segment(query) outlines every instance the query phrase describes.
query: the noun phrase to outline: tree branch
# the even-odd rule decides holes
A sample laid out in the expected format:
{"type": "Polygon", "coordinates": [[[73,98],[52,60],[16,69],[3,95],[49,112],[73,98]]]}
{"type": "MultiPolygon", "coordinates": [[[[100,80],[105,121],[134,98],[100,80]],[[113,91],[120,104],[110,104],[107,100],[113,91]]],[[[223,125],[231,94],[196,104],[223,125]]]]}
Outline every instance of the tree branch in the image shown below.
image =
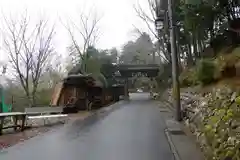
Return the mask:
{"type": "Polygon", "coordinates": [[[29,29],[30,23],[30,18],[26,13],[22,15],[21,14],[20,19],[14,19],[10,18],[10,20],[5,16],[3,14],[5,28],[3,32],[4,42],[4,47],[9,56],[10,61],[13,70],[16,74],[18,80],[19,79],[20,83],[23,88],[28,99],[30,104],[33,105],[35,104],[36,93],[41,75],[46,71],[49,60],[54,50],[52,46],[52,42],[54,34],[54,25],[49,32],[47,31],[48,21],[43,19],[40,19],[33,29],[29,29]]]}

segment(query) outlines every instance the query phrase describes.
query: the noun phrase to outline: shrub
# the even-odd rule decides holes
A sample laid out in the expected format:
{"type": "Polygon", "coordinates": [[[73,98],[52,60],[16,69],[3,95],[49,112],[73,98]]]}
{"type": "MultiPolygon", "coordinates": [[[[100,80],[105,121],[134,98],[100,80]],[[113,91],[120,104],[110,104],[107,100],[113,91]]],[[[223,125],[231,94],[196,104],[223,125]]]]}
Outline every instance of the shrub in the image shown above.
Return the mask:
{"type": "Polygon", "coordinates": [[[225,160],[225,159],[236,160],[240,159],[240,119],[239,100],[240,98],[236,98],[237,93],[232,91],[227,87],[225,87],[220,89],[214,90],[209,98],[208,103],[208,107],[204,108],[202,112],[203,113],[202,118],[203,116],[202,124],[200,129],[201,133],[200,136],[202,137],[204,144],[203,143],[204,150],[208,159],[225,160]]]}
{"type": "Polygon", "coordinates": [[[200,60],[197,66],[197,71],[196,75],[198,80],[202,85],[206,85],[211,83],[215,81],[215,73],[216,69],[214,61],[210,59],[204,59],[200,60]]]}
{"type": "Polygon", "coordinates": [[[228,78],[236,76],[236,65],[240,60],[240,56],[237,49],[236,49],[230,54],[224,55],[220,55],[220,56],[216,58],[215,62],[216,62],[217,69],[219,73],[219,78],[228,78]]]}
{"type": "Polygon", "coordinates": [[[171,64],[167,63],[168,64],[163,64],[161,67],[161,68],[160,72],[159,72],[157,77],[155,78],[157,85],[159,89],[164,90],[171,86],[172,82],[171,84],[172,74],[172,68],[171,64]]]}
{"type": "Polygon", "coordinates": [[[180,84],[183,88],[184,87],[194,86],[198,84],[197,73],[196,68],[189,68],[191,69],[187,69],[182,72],[179,78],[180,82],[180,84]]]}

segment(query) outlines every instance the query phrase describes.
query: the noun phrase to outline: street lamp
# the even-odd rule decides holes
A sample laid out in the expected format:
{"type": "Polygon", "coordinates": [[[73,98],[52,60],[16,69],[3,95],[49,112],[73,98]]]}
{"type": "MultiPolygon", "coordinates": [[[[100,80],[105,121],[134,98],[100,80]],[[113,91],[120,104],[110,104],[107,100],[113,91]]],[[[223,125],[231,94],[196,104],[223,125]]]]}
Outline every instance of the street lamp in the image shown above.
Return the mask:
{"type": "MultiPolygon", "coordinates": [[[[160,52],[160,42],[161,32],[163,31],[164,25],[164,18],[162,17],[157,17],[155,21],[155,25],[158,35],[158,48],[160,52]]],[[[155,59],[156,55],[155,57],[155,52],[153,52],[153,62],[155,65],[155,59]]]]}
{"type": "MultiPolygon", "coordinates": [[[[155,0],[155,15],[156,13],[155,25],[158,35],[158,44],[160,44],[160,43],[161,32],[163,31],[165,19],[165,12],[162,6],[162,2],[164,1],[160,0],[155,0]]],[[[153,62],[155,65],[155,52],[153,52],[153,62]]],[[[159,51],[160,49],[160,45],[159,46],[159,51]]]]}
{"type": "Polygon", "coordinates": [[[158,31],[163,29],[164,27],[164,22],[163,24],[164,19],[160,18],[157,18],[155,21],[156,30],[158,31]]]}
{"type": "Polygon", "coordinates": [[[156,28],[158,31],[162,29],[163,29],[165,20],[165,12],[167,8],[165,7],[163,3],[164,3],[165,0],[155,0],[155,11],[156,17],[155,24],[156,28]]]}

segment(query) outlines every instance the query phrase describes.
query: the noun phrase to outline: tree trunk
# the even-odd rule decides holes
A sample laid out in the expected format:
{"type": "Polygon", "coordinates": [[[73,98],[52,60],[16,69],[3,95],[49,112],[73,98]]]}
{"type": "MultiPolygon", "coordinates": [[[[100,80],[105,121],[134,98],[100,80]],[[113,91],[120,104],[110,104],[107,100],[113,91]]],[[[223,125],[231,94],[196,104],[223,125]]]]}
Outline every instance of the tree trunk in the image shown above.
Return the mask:
{"type": "Polygon", "coordinates": [[[171,62],[171,51],[169,51],[169,39],[165,37],[165,34],[163,37],[164,50],[163,48],[164,52],[163,53],[165,57],[168,61],[170,64],[171,62]],[[164,44],[165,42],[166,44],[167,45],[164,44]],[[165,48],[166,46],[166,50],[165,48]]]}
{"type": "Polygon", "coordinates": [[[31,96],[31,106],[34,107],[36,106],[36,94],[38,86],[38,84],[36,81],[35,84],[34,84],[31,96]]]}
{"type": "Polygon", "coordinates": [[[210,42],[212,42],[214,38],[215,34],[214,33],[214,29],[211,29],[210,32],[210,42]]]}
{"type": "Polygon", "coordinates": [[[202,39],[201,43],[202,51],[206,50],[205,49],[204,39],[203,41],[202,39]]]}
{"type": "Polygon", "coordinates": [[[203,52],[202,44],[201,43],[201,39],[198,39],[198,45],[197,43],[198,47],[198,56],[200,59],[201,56],[202,51],[203,52]]]}
{"type": "Polygon", "coordinates": [[[188,51],[186,52],[187,56],[187,65],[189,66],[193,66],[194,65],[194,61],[191,50],[192,50],[191,47],[191,43],[188,43],[187,46],[188,51]]]}
{"type": "Polygon", "coordinates": [[[32,107],[36,107],[36,94],[35,92],[32,96],[32,105],[31,103],[32,107]]]}
{"type": "Polygon", "coordinates": [[[29,89],[24,87],[23,87],[25,92],[26,98],[27,96],[28,105],[31,106],[32,102],[31,97],[29,91],[29,89]]]}
{"type": "Polygon", "coordinates": [[[197,47],[196,36],[194,33],[192,37],[193,49],[193,53],[195,57],[196,60],[198,58],[197,47]]]}

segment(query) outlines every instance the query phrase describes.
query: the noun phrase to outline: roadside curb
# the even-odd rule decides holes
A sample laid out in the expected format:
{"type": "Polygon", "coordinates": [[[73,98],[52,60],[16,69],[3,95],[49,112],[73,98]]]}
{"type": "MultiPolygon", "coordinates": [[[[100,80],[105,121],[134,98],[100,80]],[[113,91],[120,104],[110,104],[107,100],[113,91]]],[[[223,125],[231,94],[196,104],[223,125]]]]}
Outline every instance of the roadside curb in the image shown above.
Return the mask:
{"type": "Polygon", "coordinates": [[[170,134],[166,128],[165,130],[165,134],[167,138],[169,145],[174,157],[174,160],[181,160],[181,159],[175,145],[174,144],[173,140],[171,138],[170,134]]]}
{"type": "Polygon", "coordinates": [[[164,105],[164,103],[161,103],[159,107],[160,109],[161,115],[166,127],[165,131],[164,131],[171,150],[173,154],[175,160],[193,160],[191,159],[199,160],[203,160],[204,158],[203,154],[195,141],[193,141],[192,137],[189,136],[184,128],[185,127],[183,123],[180,123],[174,120],[173,114],[173,110],[168,106],[164,105]]]}

